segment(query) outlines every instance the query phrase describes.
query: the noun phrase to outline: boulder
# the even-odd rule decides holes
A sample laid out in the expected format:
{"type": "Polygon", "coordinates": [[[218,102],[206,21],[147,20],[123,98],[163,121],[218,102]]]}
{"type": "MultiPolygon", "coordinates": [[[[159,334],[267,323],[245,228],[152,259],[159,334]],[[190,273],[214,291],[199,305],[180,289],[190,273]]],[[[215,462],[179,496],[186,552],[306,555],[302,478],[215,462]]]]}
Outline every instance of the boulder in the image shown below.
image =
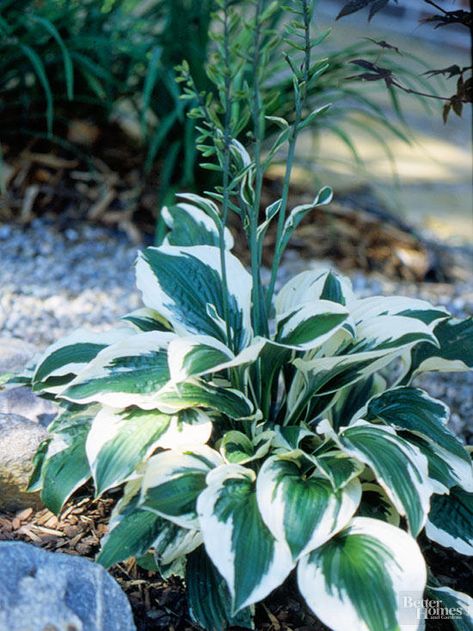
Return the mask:
{"type": "Polygon", "coordinates": [[[23,371],[34,357],[38,350],[34,345],[17,338],[0,337],[0,375],[3,373],[15,373],[23,371]]]}
{"type": "Polygon", "coordinates": [[[28,506],[34,505],[38,501],[36,496],[25,491],[33,468],[33,457],[40,443],[47,435],[46,429],[37,423],[16,414],[0,414],[0,511],[16,511],[28,506]]]}
{"type": "Polygon", "coordinates": [[[19,631],[136,631],[129,602],[116,581],[100,566],[82,557],[47,551],[22,542],[0,542],[0,630],[19,631]]]}
{"type": "Polygon", "coordinates": [[[50,401],[37,396],[27,387],[21,386],[6,389],[0,392],[0,413],[7,414],[16,414],[47,427],[57,413],[57,407],[50,401]]]}

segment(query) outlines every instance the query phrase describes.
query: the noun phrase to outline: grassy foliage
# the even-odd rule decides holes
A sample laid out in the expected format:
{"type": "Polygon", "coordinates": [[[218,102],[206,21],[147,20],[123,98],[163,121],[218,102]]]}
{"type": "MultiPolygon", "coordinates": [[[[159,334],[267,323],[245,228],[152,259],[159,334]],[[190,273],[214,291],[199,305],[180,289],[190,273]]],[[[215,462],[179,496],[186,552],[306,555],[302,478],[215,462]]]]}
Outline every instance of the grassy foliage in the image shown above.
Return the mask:
{"type": "MultiPolygon", "coordinates": [[[[19,137],[44,136],[63,144],[70,118],[85,118],[100,126],[124,110],[138,126],[145,151],[143,170],[149,173],[154,164],[160,164],[159,176],[161,191],[187,186],[195,188],[196,179],[205,177],[197,167],[194,123],[186,114],[197,102],[182,102],[176,80],[176,66],[186,60],[197,92],[219,92],[206,75],[216,55],[215,46],[221,31],[215,0],[43,0],[4,0],[0,8],[0,140],[11,145],[19,137]]],[[[329,128],[349,147],[358,162],[360,155],[347,127],[348,120],[360,126],[389,152],[386,140],[391,134],[407,140],[400,107],[392,91],[394,117],[384,111],[361,81],[346,79],[353,71],[352,61],[356,56],[375,63],[382,56],[384,65],[401,74],[407,84],[420,87],[422,80],[400,65],[395,49],[381,49],[376,42],[366,42],[334,52],[327,52],[328,32],[317,34],[312,43],[318,45],[320,79],[308,88],[307,103],[310,110],[328,102],[335,104],[327,115],[311,122],[315,129],[329,128]]],[[[287,7],[279,3],[272,14],[270,27],[262,37],[271,39],[261,83],[261,97],[268,115],[275,117],[265,123],[268,135],[278,132],[277,117],[293,121],[292,81],[285,59],[293,44],[283,41],[288,19],[287,7]]],[[[248,60],[237,71],[234,80],[244,92],[252,71],[252,61],[248,60]]],[[[252,120],[241,113],[238,132],[244,141],[251,132],[252,120]]],[[[250,9],[249,0],[234,0],[230,5],[244,16],[250,9]]],[[[239,33],[239,45],[243,51],[248,45],[245,33],[239,33]]]]}

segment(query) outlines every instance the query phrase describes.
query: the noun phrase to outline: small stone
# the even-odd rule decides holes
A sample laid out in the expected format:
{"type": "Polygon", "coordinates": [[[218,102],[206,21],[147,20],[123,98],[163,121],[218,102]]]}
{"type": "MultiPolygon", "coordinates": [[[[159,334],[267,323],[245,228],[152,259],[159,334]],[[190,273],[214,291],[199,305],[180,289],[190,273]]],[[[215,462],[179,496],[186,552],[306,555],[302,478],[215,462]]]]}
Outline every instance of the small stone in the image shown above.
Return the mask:
{"type": "Polygon", "coordinates": [[[14,512],[39,503],[38,496],[34,494],[26,492],[26,487],[33,469],[33,458],[41,441],[45,439],[47,435],[46,430],[36,422],[15,414],[0,414],[0,511],[14,512]]]}
{"type": "Polygon", "coordinates": [[[0,542],[0,583],[3,587],[0,591],[0,630],[17,631],[43,631],[47,630],[66,631],[136,631],[129,602],[117,583],[102,567],[87,559],[60,553],[49,552],[22,542],[0,542]]]}
{"type": "Polygon", "coordinates": [[[37,352],[37,348],[33,345],[20,339],[14,338],[2,337],[0,340],[0,374],[5,373],[15,373],[23,371],[37,352]]]}
{"type": "Polygon", "coordinates": [[[45,427],[53,420],[57,412],[56,406],[50,401],[36,396],[29,388],[22,386],[4,390],[0,392],[0,413],[7,414],[14,414],[22,416],[32,421],[39,423],[45,427]]]}

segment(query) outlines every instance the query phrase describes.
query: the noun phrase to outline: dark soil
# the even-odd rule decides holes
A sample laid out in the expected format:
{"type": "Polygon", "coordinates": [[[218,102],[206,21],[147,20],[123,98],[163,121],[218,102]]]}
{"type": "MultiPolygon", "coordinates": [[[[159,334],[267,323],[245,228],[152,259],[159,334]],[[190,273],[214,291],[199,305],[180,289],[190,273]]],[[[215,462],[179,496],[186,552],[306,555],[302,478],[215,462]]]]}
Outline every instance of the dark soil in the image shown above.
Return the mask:
{"type": "MultiPolygon", "coordinates": [[[[52,551],[94,558],[99,549],[101,537],[106,533],[109,516],[115,500],[111,497],[94,501],[87,497],[78,496],[67,504],[59,518],[46,509],[36,510],[29,508],[15,514],[0,514],[0,540],[21,540],[52,551]]],[[[163,582],[158,573],[140,568],[132,558],[113,567],[110,571],[128,596],[133,610],[138,631],[197,631],[198,627],[190,620],[187,610],[185,588],[182,580],[175,578],[163,582]]],[[[264,602],[257,605],[255,619],[257,631],[329,631],[309,612],[298,592],[295,578],[292,574],[284,585],[273,592],[264,602]]],[[[473,570],[468,558],[457,554],[451,550],[437,549],[424,538],[421,543],[431,569],[443,585],[471,594],[473,570]]],[[[428,631],[452,631],[449,621],[428,621],[427,626],[428,631]]]]}

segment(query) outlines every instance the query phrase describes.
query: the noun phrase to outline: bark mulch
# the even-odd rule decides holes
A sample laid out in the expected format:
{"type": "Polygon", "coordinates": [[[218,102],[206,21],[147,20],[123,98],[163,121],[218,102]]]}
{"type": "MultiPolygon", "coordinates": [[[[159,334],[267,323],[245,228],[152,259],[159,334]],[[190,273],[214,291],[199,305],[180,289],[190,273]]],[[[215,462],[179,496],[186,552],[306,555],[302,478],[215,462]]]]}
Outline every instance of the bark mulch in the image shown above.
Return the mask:
{"type": "MultiPolygon", "coordinates": [[[[99,549],[101,537],[106,533],[109,516],[115,501],[112,497],[95,501],[83,496],[70,501],[58,517],[46,509],[37,510],[27,508],[14,514],[0,514],[0,541],[23,541],[54,552],[77,555],[94,559],[99,549]]],[[[111,568],[110,572],[119,583],[129,598],[133,611],[138,631],[195,631],[199,628],[191,622],[187,611],[184,583],[177,577],[164,582],[157,573],[140,568],[132,558],[111,568]]],[[[326,627],[310,614],[297,595],[297,589],[293,581],[289,581],[285,586],[275,591],[267,601],[256,608],[256,628],[260,631],[326,631],[326,627]]]]}

